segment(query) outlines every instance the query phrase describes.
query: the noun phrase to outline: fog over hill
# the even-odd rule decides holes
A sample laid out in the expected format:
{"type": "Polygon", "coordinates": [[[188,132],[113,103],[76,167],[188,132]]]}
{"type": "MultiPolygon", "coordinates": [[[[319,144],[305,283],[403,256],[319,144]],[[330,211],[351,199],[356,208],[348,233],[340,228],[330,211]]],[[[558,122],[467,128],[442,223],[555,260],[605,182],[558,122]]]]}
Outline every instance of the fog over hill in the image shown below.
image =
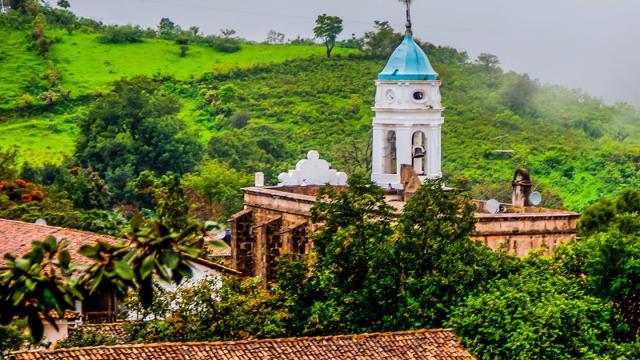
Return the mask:
{"type": "MultiPolygon", "coordinates": [[[[456,0],[438,1],[416,0],[414,7],[416,34],[423,39],[437,44],[448,45],[467,51],[474,57],[481,52],[490,52],[499,56],[505,69],[525,72],[547,83],[554,83],[585,90],[594,95],[603,97],[607,102],[626,101],[640,106],[640,49],[637,44],[640,27],[640,2],[631,0],[543,0],[532,2],[505,0],[456,0]]],[[[241,36],[254,40],[263,40],[270,29],[285,33],[288,37],[311,36],[312,22],[319,13],[337,14],[345,19],[345,37],[353,33],[360,35],[371,28],[373,20],[390,20],[398,30],[403,26],[403,13],[400,4],[394,0],[324,0],[320,1],[268,0],[246,0],[231,2],[216,0],[109,0],[71,0],[72,8],[79,15],[95,18],[108,23],[131,23],[154,27],[161,17],[169,17],[182,26],[199,26],[205,33],[217,33],[220,28],[234,28],[241,36]]]]}

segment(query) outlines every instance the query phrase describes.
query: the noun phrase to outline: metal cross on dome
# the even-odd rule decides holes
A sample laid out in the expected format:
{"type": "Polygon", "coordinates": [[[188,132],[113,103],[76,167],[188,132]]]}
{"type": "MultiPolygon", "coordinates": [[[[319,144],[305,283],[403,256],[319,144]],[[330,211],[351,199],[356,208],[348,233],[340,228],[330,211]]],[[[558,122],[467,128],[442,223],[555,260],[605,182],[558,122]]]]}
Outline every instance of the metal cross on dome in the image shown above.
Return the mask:
{"type": "Polygon", "coordinates": [[[411,12],[411,6],[412,0],[398,0],[401,2],[405,4],[406,6],[406,34],[408,35],[412,35],[412,31],[411,12]]]}

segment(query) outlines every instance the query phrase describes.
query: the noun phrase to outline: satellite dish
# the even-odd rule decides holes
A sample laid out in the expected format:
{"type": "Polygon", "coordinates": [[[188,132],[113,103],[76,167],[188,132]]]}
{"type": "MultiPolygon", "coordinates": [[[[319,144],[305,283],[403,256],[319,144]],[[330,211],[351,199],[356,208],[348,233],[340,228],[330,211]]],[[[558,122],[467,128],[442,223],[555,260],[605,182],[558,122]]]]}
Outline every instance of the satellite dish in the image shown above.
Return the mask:
{"type": "Polygon", "coordinates": [[[47,224],[47,223],[45,219],[40,218],[35,221],[36,226],[37,225],[39,225],[46,226],[47,224]]]}
{"type": "Polygon", "coordinates": [[[529,197],[529,201],[533,206],[537,206],[541,204],[542,200],[542,198],[541,193],[536,191],[537,192],[532,192],[529,197]]]}
{"type": "Polygon", "coordinates": [[[491,199],[486,202],[485,207],[488,213],[493,214],[495,214],[499,212],[501,208],[500,203],[498,200],[494,199],[491,199]]]}

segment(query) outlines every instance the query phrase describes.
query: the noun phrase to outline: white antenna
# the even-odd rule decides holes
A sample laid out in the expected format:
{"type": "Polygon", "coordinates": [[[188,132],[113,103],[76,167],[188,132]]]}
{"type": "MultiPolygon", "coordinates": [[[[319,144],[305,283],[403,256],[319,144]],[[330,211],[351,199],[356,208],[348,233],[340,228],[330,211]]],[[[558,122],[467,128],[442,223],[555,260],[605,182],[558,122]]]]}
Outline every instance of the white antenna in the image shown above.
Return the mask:
{"type": "Polygon", "coordinates": [[[529,197],[529,201],[533,206],[537,206],[541,204],[542,200],[542,198],[541,193],[536,191],[537,192],[532,192],[529,197]]]}
{"type": "Polygon", "coordinates": [[[485,207],[488,213],[492,214],[496,214],[501,211],[501,206],[499,201],[495,199],[491,199],[486,202],[485,207]]]}

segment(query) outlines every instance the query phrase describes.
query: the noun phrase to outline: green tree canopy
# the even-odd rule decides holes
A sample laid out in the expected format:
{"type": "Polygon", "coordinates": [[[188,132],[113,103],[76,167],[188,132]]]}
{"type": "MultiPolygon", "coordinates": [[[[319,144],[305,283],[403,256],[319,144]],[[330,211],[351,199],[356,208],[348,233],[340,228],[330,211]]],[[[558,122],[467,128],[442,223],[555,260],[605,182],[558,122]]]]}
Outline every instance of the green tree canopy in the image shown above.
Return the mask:
{"type": "Polygon", "coordinates": [[[466,299],[453,313],[447,325],[453,328],[473,354],[477,355],[479,359],[550,359],[606,358],[607,343],[613,339],[609,320],[610,306],[605,302],[586,293],[577,279],[569,278],[554,274],[545,269],[530,269],[522,273],[490,283],[487,289],[466,299]]]}
{"type": "Polygon", "coordinates": [[[488,281],[512,270],[515,259],[503,253],[497,253],[469,237],[475,226],[475,206],[470,203],[468,198],[455,189],[445,190],[442,180],[428,180],[406,205],[399,219],[395,248],[397,265],[402,274],[403,303],[398,316],[400,322],[405,322],[405,327],[414,327],[418,326],[435,327],[441,326],[452,310],[469,294],[488,281]]]}
{"type": "Polygon", "coordinates": [[[368,51],[373,57],[384,58],[390,56],[394,49],[402,40],[402,35],[395,32],[388,21],[376,21],[374,22],[375,30],[370,32],[366,32],[364,36],[364,49],[368,51]]]}
{"type": "Polygon", "coordinates": [[[116,200],[132,199],[135,195],[130,181],[138,176],[142,171],[149,170],[158,176],[170,172],[182,174],[191,170],[199,163],[203,155],[203,149],[196,134],[187,129],[185,123],[176,117],[180,107],[179,101],[163,92],[154,82],[144,76],[116,81],[113,91],[97,101],[85,118],[80,121],[80,138],[76,150],[76,157],[83,166],[92,168],[105,178],[113,195],[116,200]]]}
{"type": "Polygon", "coordinates": [[[342,32],[344,28],[342,19],[336,16],[330,16],[326,14],[321,14],[316,20],[316,25],[314,29],[315,37],[321,39],[326,47],[326,54],[329,59],[333,50],[336,44],[337,38],[342,32]]]}

